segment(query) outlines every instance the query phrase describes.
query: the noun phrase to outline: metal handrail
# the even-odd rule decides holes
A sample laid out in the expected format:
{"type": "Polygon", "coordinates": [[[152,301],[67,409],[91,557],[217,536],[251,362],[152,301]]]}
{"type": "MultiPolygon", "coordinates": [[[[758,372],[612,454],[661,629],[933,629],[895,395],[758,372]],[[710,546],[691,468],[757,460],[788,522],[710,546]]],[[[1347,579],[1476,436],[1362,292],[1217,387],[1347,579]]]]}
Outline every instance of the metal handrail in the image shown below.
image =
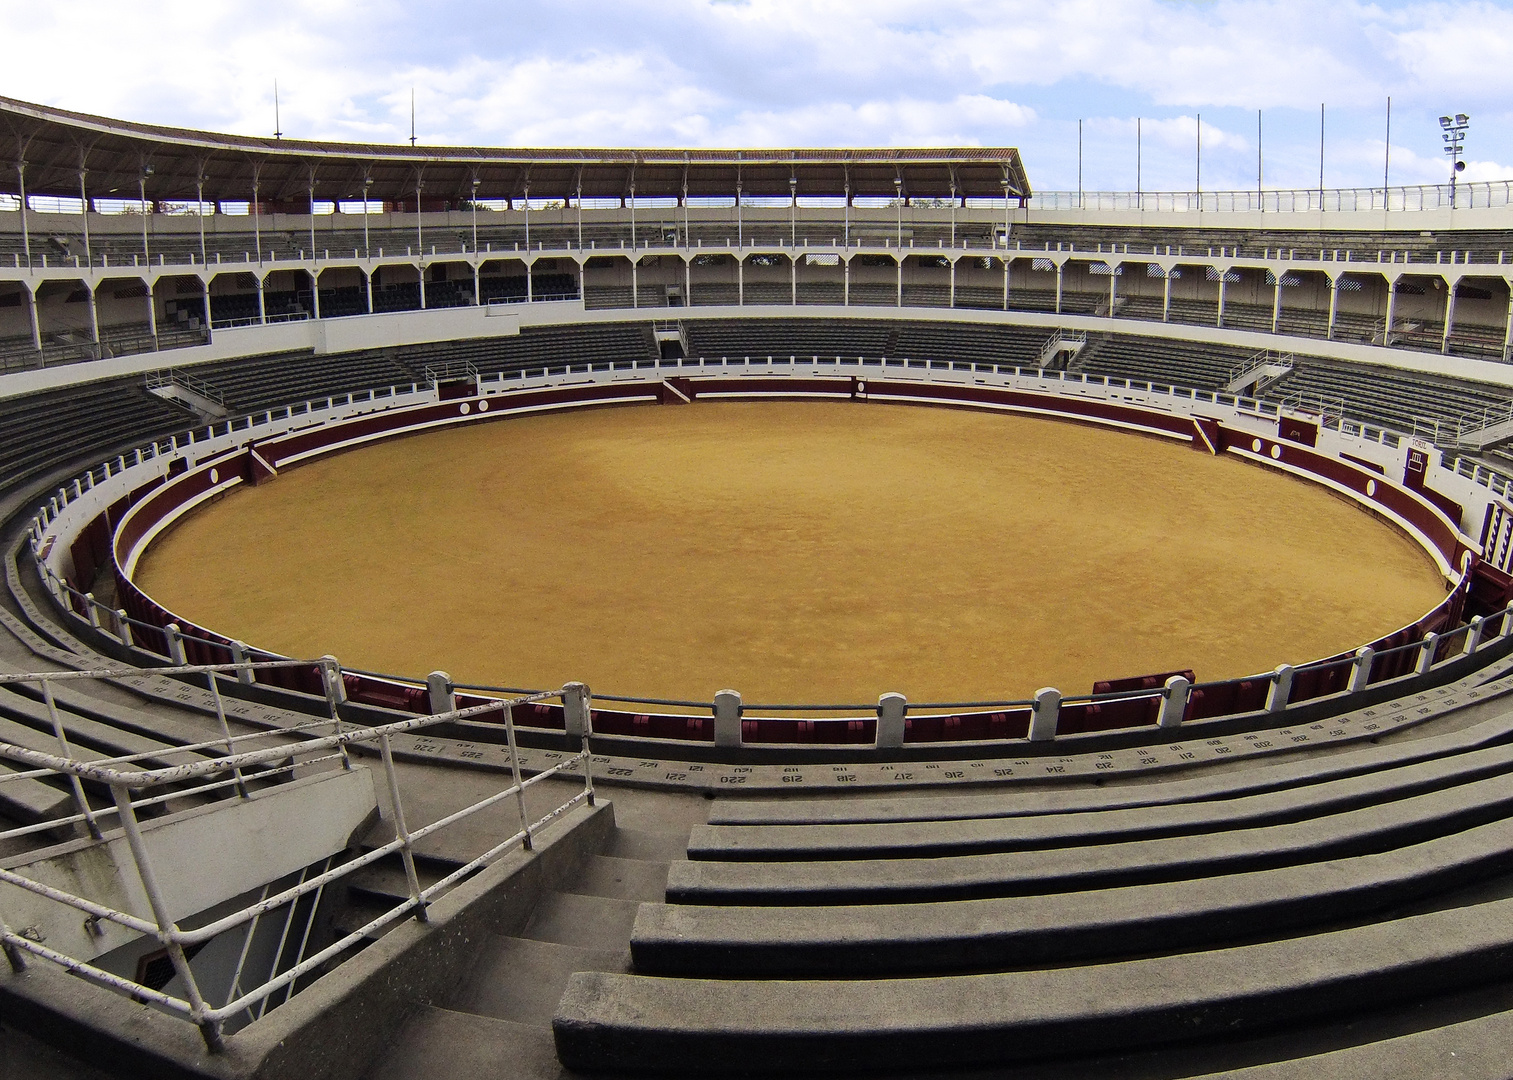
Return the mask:
{"type": "MultiPolygon", "coordinates": [[[[139,800],[132,793],[207,777],[230,777],[192,790],[199,792],[235,784],[242,800],[252,797],[244,781],[244,769],[277,762],[279,766],[256,776],[292,770],[290,745],[241,752],[186,765],[130,771],[115,767],[124,761],[88,762],[0,742],[0,757],[40,770],[26,775],[61,775],[70,779],[81,813],[25,829],[27,833],[85,820],[99,843],[105,839],[79,785],[85,779],[107,786],[152,916],[150,920],[0,868],[0,882],[163,942],[186,995],[179,999],[18,934],[0,916],[0,946],[14,971],[25,971],[28,956],[45,960],[106,988],[158,1006],[195,1023],[213,1054],[225,1050],[222,1026],[229,1019],[284,989],[386,926],[411,913],[424,923],[428,901],[516,845],[530,851],[533,833],[581,803],[594,804],[591,751],[592,707],[587,686],[571,682],[560,690],[527,695],[376,726],[343,730],[340,709],[341,668],[332,657],[310,661],[280,660],[203,665],[182,664],[158,669],[114,668],[0,674],[0,684],[32,682],[42,685],[62,748],[68,748],[53,704],[52,683],[161,674],[206,675],[226,739],[201,746],[232,746],[240,740],[286,734],[286,730],[234,737],[228,731],[215,676],[301,666],[322,671],[334,734],[305,739],[296,745],[302,756],[332,749],[339,753],[300,762],[302,769],[324,760],[352,768],[347,748],[377,742],[394,817],[395,839],[281,891],[192,930],[182,930],[171,917],[142,838],[136,810],[185,792],[139,800]],[[216,1008],[202,994],[185,950],[257,919],[397,852],[402,857],[409,889],[408,899],[279,974],[277,965],[260,985],[238,995],[216,1008]],[[501,712],[510,753],[511,783],[497,792],[414,830],[406,827],[403,799],[393,763],[391,737],[485,714],[501,712]],[[413,850],[418,841],[511,797],[515,798],[521,829],[430,886],[420,887],[413,850]],[[530,777],[522,777],[512,713],[513,707],[558,697],[566,710],[571,702],[583,718],[582,749],[530,777]],[[562,773],[575,771],[581,762],[584,789],[537,820],[526,813],[524,789],[562,773]]],[[[187,752],[191,747],[177,747],[165,753],[187,752]]]]}

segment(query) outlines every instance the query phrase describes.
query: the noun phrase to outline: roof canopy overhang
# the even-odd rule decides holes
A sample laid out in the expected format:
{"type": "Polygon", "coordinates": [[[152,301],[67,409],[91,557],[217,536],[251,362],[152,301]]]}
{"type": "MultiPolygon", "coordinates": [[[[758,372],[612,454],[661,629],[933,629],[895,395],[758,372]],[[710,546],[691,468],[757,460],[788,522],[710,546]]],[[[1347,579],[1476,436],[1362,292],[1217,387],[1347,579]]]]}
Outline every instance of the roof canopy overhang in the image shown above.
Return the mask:
{"type": "Polygon", "coordinates": [[[78,197],[80,168],[84,169],[90,198],[136,199],[144,185],[149,200],[248,201],[256,188],[259,199],[277,201],[313,197],[317,200],[414,200],[418,184],[424,199],[460,200],[474,196],[483,199],[534,199],[648,197],[733,197],[738,189],[747,196],[867,196],[1028,198],[1031,192],[1017,149],[1010,148],[678,150],[674,149],[550,149],[368,145],[235,136],[111,120],[0,97],[0,151],[11,165],[0,173],[0,192],[19,192],[18,163],[24,163],[26,193],[78,197]]]}

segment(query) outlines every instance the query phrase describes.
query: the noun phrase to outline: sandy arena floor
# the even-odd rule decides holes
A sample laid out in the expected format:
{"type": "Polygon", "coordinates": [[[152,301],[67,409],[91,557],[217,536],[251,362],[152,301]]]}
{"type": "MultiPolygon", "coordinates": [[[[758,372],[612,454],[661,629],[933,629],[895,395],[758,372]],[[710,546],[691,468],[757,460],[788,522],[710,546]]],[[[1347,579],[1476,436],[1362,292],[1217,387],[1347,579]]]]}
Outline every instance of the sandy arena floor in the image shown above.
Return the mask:
{"type": "Polygon", "coordinates": [[[349,665],[411,676],[442,667],[460,681],[548,687],[579,678],[600,692],[703,699],[728,686],[752,702],[866,702],[894,690],[917,702],[1022,697],[1045,685],[1084,694],[1095,680],[1192,667],[1201,680],[1237,676],[1339,652],[1412,621],[1445,595],[1431,562],[1397,530],[1307,482],[1172,443],[1088,426],[972,411],[846,403],[759,402],[623,408],[515,419],[396,440],[293,469],[259,490],[240,489],[172,529],[143,560],[137,582],[158,601],[201,625],[295,657],[332,653],[349,665]]]}

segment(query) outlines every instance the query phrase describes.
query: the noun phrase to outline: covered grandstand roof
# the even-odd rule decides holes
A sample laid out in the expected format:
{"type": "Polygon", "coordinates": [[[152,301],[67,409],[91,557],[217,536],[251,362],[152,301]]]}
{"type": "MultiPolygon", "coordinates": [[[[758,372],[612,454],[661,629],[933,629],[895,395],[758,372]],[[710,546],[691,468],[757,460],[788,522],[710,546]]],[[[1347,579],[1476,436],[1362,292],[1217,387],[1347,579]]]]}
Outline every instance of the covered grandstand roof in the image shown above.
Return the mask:
{"type": "Polygon", "coordinates": [[[897,192],[916,198],[1002,197],[1027,198],[1032,192],[1015,148],[843,149],[538,149],[331,143],[219,134],[115,120],[0,97],[0,151],[9,166],[0,172],[0,192],[19,193],[17,164],[24,163],[26,193],[78,197],[80,166],[87,170],[90,197],[136,198],[145,171],[147,198],[154,200],[194,200],[201,180],[206,200],[250,200],[255,180],[261,200],[308,198],[334,200],[364,197],[388,202],[414,197],[418,180],[425,198],[456,199],[471,197],[475,178],[479,199],[521,198],[529,185],[531,198],[622,197],[634,190],[641,197],[693,196],[732,197],[738,189],[751,196],[842,196],[894,196],[897,192]]]}

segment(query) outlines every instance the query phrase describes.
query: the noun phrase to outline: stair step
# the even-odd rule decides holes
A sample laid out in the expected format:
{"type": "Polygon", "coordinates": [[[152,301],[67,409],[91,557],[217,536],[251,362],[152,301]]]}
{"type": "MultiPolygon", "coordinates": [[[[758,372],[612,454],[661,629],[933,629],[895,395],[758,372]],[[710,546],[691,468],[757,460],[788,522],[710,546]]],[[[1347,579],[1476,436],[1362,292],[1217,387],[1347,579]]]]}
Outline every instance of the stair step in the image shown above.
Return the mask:
{"type": "Polygon", "coordinates": [[[616,828],[603,854],[616,858],[657,862],[669,862],[684,859],[687,852],[688,834],[684,832],[658,831],[616,828]]]}
{"type": "Polygon", "coordinates": [[[425,1005],[406,1023],[392,1046],[384,1054],[379,1063],[367,1074],[367,1080],[433,1080],[441,1077],[464,1078],[508,1078],[512,1080],[568,1080],[572,1076],[558,1062],[550,1029],[425,1005]]]}
{"type": "Polygon", "coordinates": [[[595,855],[589,859],[577,878],[563,891],[577,894],[635,901],[661,901],[665,896],[669,863],[657,861],[646,861],[595,855]]]}
{"type": "Polygon", "coordinates": [[[627,973],[630,968],[629,949],[587,949],[537,940],[499,935],[492,937],[479,948],[479,958],[461,987],[448,1003],[449,1008],[527,1024],[548,1026],[570,977],[577,972],[627,973]]]}
{"type": "Polygon", "coordinates": [[[521,936],[535,940],[588,949],[618,950],[627,947],[639,905],[637,901],[561,892],[546,893],[533,913],[521,936]]]}

